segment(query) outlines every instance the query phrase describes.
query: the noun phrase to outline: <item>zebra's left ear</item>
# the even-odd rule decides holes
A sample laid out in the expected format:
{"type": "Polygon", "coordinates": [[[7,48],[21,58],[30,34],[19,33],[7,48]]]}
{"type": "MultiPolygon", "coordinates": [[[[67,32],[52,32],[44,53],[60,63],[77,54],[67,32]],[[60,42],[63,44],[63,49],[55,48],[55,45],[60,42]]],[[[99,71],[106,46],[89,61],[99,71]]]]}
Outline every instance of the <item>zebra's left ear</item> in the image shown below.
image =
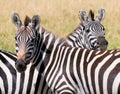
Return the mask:
{"type": "Polygon", "coordinates": [[[85,11],[81,9],[79,12],[78,17],[79,15],[79,18],[83,24],[85,22],[87,18],[86,13],[85,11]]]}
{"type": "Polygon", "coordinates": [[[15,12],[13,13],[11,19],[12,17],[12,21],[17,27],[18,29],[22,24],[22,23],[18,14],[18,13],[15,12]]]}
{"type": "Polygon", "coordinates": [[[32,23],[32,27],[34,28],[38,28],[40,23],[40,16],[38,15],[34,15],[31,21],[32,23]]]}
{"type": "Polygon", "coordinates": [[[96,20],[100,21],[104,19],[105,15],[105,10],[101,8],[100,10],[99,8],[98,15],[96,18],[96,20]]]}

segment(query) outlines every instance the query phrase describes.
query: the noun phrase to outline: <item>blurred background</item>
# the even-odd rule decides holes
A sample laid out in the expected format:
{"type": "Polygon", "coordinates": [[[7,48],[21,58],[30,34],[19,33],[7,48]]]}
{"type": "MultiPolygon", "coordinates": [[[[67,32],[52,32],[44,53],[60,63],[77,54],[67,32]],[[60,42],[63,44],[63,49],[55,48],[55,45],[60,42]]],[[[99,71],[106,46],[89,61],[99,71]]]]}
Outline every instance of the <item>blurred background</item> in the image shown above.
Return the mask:
{"type": "Polygon", "coordinates": [[[0,15],[0,49],[6,50],[8,51],[15,52],[15,43],[14,39],[15,33],[17,30],[17,29],[13,24],[11,20],[11,15],[14,11],[15,12],[19,13],[22,22],[27,14],[30,18],[31,17],[36,14],[40,15],[41,19],[41,25],[48,30],[52,32],[56,35],[62,37],[66,37],[69,33],[73,32],[76,27],[80,24],[80,21],[78,17],[79,10],[82,9],[86,11],[88,14],[88,12],[91,8],[95,13],[95,17],[97,15],[98,11],[100,8],[104,8],[106,12],[105,18],[102,22],[105,28],[106,37],[109,43],[108,49],[113,49],[120,48],[120,0],[18,0],[1,0],[0,3],[0,10],[1,8],[0,15]]]}

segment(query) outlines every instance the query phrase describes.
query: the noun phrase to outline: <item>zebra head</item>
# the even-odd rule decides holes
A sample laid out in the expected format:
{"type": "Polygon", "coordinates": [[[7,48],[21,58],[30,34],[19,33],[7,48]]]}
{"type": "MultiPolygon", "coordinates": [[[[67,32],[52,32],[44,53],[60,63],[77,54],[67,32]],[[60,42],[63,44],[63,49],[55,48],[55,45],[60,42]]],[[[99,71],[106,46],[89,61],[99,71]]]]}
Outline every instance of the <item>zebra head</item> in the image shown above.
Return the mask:
{"type": "Polygon", "coordinates": [[[95,50],[106,50],[108,45],[108,41],[105,39],[104,26],[100,23],[102,19],[103,19],[105,14],[105,10],[104,9],[100,9],[98,12],[98,16],[97,16],[95,20],[94,18],[94,14],[92,10],[90,10],[88,16],[87,16],[85,11],[81,10],[79,12],[79,17],[81,21],[81,24],[83,28],[82,32],[83,36],[83,41],[86,47],[87,48],[95,50]]]}
{"type": "Polygon", "coordinates": [[[18,14],[17,13],[13,13],[12,18],[12,22],[16,25],[18,29],[16,34],[15,36],[16,46],[17,60],[15,65],[17,70],[20,72],[22,72],[26,70],[26,65],[30,63],[30,62],[33,57],[34,53],[36,49],[36,46],[37,42],[36,44],[37,37],[36,35],[38,26],[40,22],[40,17],[37,15],[33,16],[33,17],[31,20],[27,15],[26,17],[23,25],[18,14]]]}

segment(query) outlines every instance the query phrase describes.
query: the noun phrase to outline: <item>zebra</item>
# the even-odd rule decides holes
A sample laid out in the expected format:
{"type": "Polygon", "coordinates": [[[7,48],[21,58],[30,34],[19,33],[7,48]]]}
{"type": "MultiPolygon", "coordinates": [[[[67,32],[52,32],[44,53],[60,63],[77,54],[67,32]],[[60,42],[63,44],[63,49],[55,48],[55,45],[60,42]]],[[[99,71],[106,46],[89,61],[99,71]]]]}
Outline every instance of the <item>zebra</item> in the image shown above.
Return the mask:
{"type": "Polygon", "coordinates": [[[70,34],[68,36],[66,40],[68,43],[69,44],[73,47],[77,47],[86,48],[92,50],[106,50],[108,45],[108,41],[106,40],[104,34],[105,36],[105,32],[103,32],[104,30],[104,26],[100,24],[101,20],[103,20],[105,15],[105,10],[101,8],[101,9],[98,10],[98,16],[97,16],[95,20],[94,18],[94,13],[91,9],[89,12],[88,16],[87,16],[85,11],[81,10],[79,12],[79,17],[81,21],[81,24],[70,34]]]}
{"type": "MultiPolygon", "coordinates": [[[[45,82],[41,75],[38,75],[38,71],[37,73],[34,67],[35,66],[30,65],[26,72],[21,74],[15,70],[15,67],[16,55],[12,53],[8,53],[10,52],[0,50],[0,63],[2,64],[0,68],[1,69],[0,74],[3,74],[4,72],[4,76],[1,75],[0,78],[1,76],[1,85],[0,83],[1,92],[7,94],[20,93],[18,94],[24,93],[28,94],[29,93],[34,94],[32,93],[36,94],[37,92],[41,94],[45,94],[45,93],[49,94],[51,91],[52,90],[48,89],[47,85],[42,85],[46,83],[45,82]],[[40,90],[38,90],[38,87],[40,87],[40,90]],[[6,79],[3,78],[6,76],[6,79]],[[5,71],[6,69],[7,71],[7,72],[5,71]],[[33,79],[34,81],[34,82],[32,81],[33,79]],[[29,82],[24,82],[27,81],[29,82]],[[12,67],[9,67],[10,66],[12,67]],[[20,80],[21,79],[23,80],[20,80]],[[41,80],[38,80],[39,79],[41,80]],[[24,84],[25,83],[27,84],[24,84]],[[42,86],[44,87],[41,87],[42,86]]],[[[68,36],[68,38],[74,34],[75,35],[78,34],[80,35],[78,31],[79,31],[79,27],[78,30],[76,28],[76,32],[75,32],[74,32],[68,36]],[[73,33],[75,33],[77,34],[75,34],[73,33]]],[[[69,44],[69,42],[74,42],[76,41],[72,41],[72,38],[67,40],[68,44],[72,46],[74,46],[70,44],[72,43],[69,44]]],[[[78,47],[83,47],[79,42],[79,45],[73,45],[77,47],[80,46],[78,47]]],[[[82,16],[82,12],[86,12],[82,10],[83,11],[80,11],[79,17],[82,16]]],[[[93,12],[89,12],[89,18],[92,13],[93,12]]],[[[101,51],[100,47],[97,48],[93,50],[95,50],[99,48],[101,51]]],[[[76,38],[79,38],[77,35],[76,38]]],[[[90,49],[94,49],[92,48],[87,48],[90,49]]],[[[84,35],[82,38],[85,37],[84,35]]],[[[103,42],[102,40],[101,42],[103,42]]],[[[81,25],[80,26],[81,28],[81,25]]],[[[103,36],[104,38],[104,35],[103,36]]],[[[85,43],[84,44],[85,46],[85,43]]]]}
{"type": "Polygon", "coordinates": [[[61,40],[61,38],[57,37],[53,34],[51,32],[47,32],[47,30],[38,24],[40,24],[40,19],[39,15],[34,15],[31,21],[31,24],[29,24],[29,20],[27,18],[24,22],[24,26],[21,22],[21,21],[16,14],[13,14],[12,18],[13,22],[18,28],[18,29],[15,36],[17,60],[15,66],[18,72],[22,73],[26,70],[28,65],[31,64],[35,66],[36,66],[37,71],[43,76],[46,82],[46,83],[50,88],[53,94],[120,94],[120,50],[109,50],[103,51],[91,50],[75,47],[71,47],[61,40]]]}

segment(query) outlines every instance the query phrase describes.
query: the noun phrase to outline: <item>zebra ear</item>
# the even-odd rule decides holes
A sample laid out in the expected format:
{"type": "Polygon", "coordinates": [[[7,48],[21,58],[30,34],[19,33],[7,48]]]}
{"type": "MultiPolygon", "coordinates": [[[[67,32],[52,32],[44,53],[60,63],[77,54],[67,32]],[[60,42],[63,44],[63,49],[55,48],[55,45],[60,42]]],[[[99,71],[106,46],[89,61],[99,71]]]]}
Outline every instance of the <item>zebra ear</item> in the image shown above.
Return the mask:
{"type": "Polygon", "coordinates": [[[90,10],[88,16],[87,21],[93,21],[94,19],[94,14],[92,10],[90,10]]]}
{"type": "Polygon", "coordinates": [[[101,8],[100,10],[99,8],[98,15],[96,18],[96,20],[100,21],[104,19],[105,15],[105,10],[101,8]]]}
{"type": "Polygon", "coordinates": [[[82,21],[80,22],[85,22],[87,17],[86,14],[86,12],[81,9],[82,10],[80,10],[78,15],[80,20],[82,21]]]}
{"type": "Polygon", "coordinates": [[[33,28],[37,28],[39,26],[40,20],[40,16],[38,15],[34,15],[31,22],[32,22],[32,26],[33,28]]]}
{"type": "Polygon", "coordinates": [[[22,23],[18,14],[19,13],[15,13],[15,11],[12,15],[12,21],[17,27],[18,29],[22,24],[22,23]]]}

